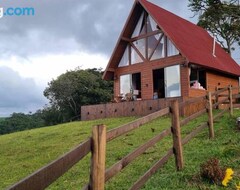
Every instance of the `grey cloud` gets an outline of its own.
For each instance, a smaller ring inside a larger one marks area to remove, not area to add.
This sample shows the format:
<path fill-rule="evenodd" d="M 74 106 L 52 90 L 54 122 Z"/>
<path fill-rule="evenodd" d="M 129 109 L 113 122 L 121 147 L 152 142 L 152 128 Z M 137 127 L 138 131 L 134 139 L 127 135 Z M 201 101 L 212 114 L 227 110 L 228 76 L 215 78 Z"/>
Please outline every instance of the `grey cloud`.
<path fill-rule="evenodd" d="M 43 106 L 47 101 L 43 95 L 42 90 L 42 89 L 36 85 L 33 79 L 29 78 L 22 78 L 18 73 L 7 67 L 0 67 L 0 116 L 4 115 L 8 115 L 12 113 L 17 111 L 22 112 L 35 111 Z M 8 110 L 9 112 L 6 111 Z"/>
<path fill-rule="evenodd" d="M 105 54 L 109 54 L 112 49 L 117 37 L 131 7 L 132 1 L 128 1 L 124 2 L 116 0 L 95 0 L 89 1 L 85 0 L 81 1 L 71 0 L 66 0 L 62 1 L 56 0 L 40 0 L 42 1 L 33 0 L 31 1 L 21 1 L 21 7 L 28 6 L 35 8 L 35 16 L 31 16 L 19 17 L 15 16 L 9 17 L 3 17 L 0 21 L 0 39 L 1 43 L 0 48 L 0 55 L 6 54 L 10 55 L 14 53 L 23 56 L 38 54 L 62 52 L 67 53 L 68 51 L 81 50 L 89 52 L 96 52 Z M 20 6 L 19 0 L 13 1 L 4 1 L 4 7 L 12 6 L 13 7 Z"/>
<path fill-rule="evenodd" d="M 16 54 L 20 56 L 39 55 L 49 53 L 66 53 L 78 50 L 94 53 L 101 53 L 110 56 L 119 35 L 122 29 L 134 1 L 124 0 L 125 1 L 113 0 L 83 0 L 79 1 L 75 0 L 40 0 L 33 0 L 29 1 L 25 0 L 2 1 L 3 7 L 15 7 L 19 6 L 24 7 L 33 7 L 35 10 L 35 16 L 16 17 L 18 16 L 6 17 L 0 18 L 0 56 Z M 161 0 L 151 0 L 155 3 L 171 10 L 179 10 L 186 9 L 188 0 L 174 1 L 176 2 Z"/>

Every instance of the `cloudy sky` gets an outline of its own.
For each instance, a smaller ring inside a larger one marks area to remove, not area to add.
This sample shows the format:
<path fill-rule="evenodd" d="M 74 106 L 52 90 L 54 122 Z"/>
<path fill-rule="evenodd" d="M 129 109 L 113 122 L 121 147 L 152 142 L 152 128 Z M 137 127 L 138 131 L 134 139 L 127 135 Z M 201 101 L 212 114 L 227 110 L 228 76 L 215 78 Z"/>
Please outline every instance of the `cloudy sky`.
<path fill-rule="evenodd" d="M 46 87 L 48 82 L 55 78 L 67 70 L 71 70 L 79 66 L 84 69 L 87 68 L 105 68 L 128 15 L 133 4 L 134 0 L 32 0 L 0 0 L 0 11 L 11 7 L 15 8 L 20 7 L 30 7 L 34 8 L 34 16 L 3 16 L 0 20 L 0 116 L 7 116 L 14 112 L 33 112 L 42 107 L 49 101 L 43 96 L 43 91 Z M 191 18 L 193 15 L 187 6 L 189 0 L 148 0 L 192 22 L 196 22 L 196 18 Z"/>

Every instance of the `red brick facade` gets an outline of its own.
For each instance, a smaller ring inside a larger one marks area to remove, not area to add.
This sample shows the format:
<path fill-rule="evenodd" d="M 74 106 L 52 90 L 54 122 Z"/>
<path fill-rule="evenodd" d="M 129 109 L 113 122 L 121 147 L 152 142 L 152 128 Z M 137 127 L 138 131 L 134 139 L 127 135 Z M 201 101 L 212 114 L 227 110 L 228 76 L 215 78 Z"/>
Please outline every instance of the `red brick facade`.
<path fill-rule="evenodd" d="M 238 77 L 234 77 L 226 76 L 225 74 L 225 76 L 220 73 L 214 73 L 208 72 L 206 75 L 207 88 L 209 91 L 213 91 L 217 88 L 215 87 L 221 88 L 225 87 L 229 85 L 235 86 L 239 86 Z"/>
<path fill-rule="evenodd" d="M 120 77 L 121 75 L 137 73 L 141 73 L 141 92 L 142 98 L 143 100 L 152 99 L 154 90 L 153 87 L 153 70 L 163 68 L 169 66 L 180 64 L 184 65 L 185 61 L 185 60 L 182 56 L 178 55 L 162 59 L 155 61 L 140 63 L 124 67 L 120 67 L 115 70 L 114 79 L 114 96 L 118 96 L 120 93 Z M 182 77 L 183 76 L 185 77 L 181 78 L 181 83 L 183 83 L 187 80 L 190 80 L 186 78 L 184 73 L 188 72 L 188 71 L 187 67 L 181 66 L 180 72 Z M 185 87 L 183 88 L 182 89 L 182 93 L 185 94 L 186 87 Z"/>
<path fill-rule="evenodd" d="M 162 68 L 173 65 L 180 64 L 181 88 L 181 97 L 195 97 L 202 96 L 206 94 L 206 90 L 214 91 L 216 87 L 220 88 L 228 86 L 228 85 L 237 86 L 239 85 L 238 78 L 239 77 L 235 77 L 221 74 L 216 72 L 206 71 L 206 89 L 207 90 L 196 89 L 190 88 L 189 69 L 188 67 L 184 65 L 185 61 L 184 57 L 177 55 L 179 56 L 174 56 L 156 61 L 149 62 L 136 64 L 124 67 L 120 67 L 115 70 L 114 89 L 114 96 L 118 96 L 120 93 L 120 77 L 121 75 L 137 73 L 141 73 L 141 91 L 142 99 L 145 100 L 152 99 L 154 90 L 153 87 L 153 70 L 156 69 Z"/>

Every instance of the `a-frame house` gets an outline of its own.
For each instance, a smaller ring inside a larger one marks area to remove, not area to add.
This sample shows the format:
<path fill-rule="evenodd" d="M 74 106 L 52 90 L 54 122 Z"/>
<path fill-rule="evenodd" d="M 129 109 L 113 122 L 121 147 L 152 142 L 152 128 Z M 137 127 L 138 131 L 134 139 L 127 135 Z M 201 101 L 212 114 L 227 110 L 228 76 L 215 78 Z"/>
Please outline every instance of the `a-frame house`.
<path fill-rule="evenodd" d="M 130 92 L 134 93 L 138 99 L 146 100 L 149 99 L 175 97 L 193 97 L 206 94 L 206 90 L 213 91 L 217 87 L 224 87 L 228 85 L 239 86 L 240 67 L 214 40 L 205 30 L 188 21 L 145 0 L 136 0 L 117 43 L 103 76 L 103 80 L 114 80 L 114 96 L 124 95 Z"/>

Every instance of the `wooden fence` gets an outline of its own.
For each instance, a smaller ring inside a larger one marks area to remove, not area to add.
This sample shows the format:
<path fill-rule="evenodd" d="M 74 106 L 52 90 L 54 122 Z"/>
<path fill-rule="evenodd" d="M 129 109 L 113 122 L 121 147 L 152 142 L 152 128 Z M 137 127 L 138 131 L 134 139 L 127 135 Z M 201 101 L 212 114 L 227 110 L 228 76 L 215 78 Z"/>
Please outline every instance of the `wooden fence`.
<path fill-rule="evenodd" d="M 94 126 L 92 130 L 92 137 L 88 139 L 73 150 L 67 153 L 61 157 L 9 188 L 12 190 L 41 190 L 47 187 L 67 171 L 78 162 L 91 152 L 91 169 L 89 179 L 89 184 L 83 187 L 84 190 L 88 189 L 93 190 L 103 190 L 106 182 L 121 171 L 124 168 L 142 154 L 149 148 L 153 146 L 167 136 L 172 135 L 173 141 L 173 146 L 166 152 L 164 156 L 157 161 L 148 171 L 136 181 L 130 189 L 133 190 L 140 189 L 145 183 L 158 169 L 164 165 L 173 154 L 175 156 L 176 168 L 178 171 L 184 168 L 183 145 L 186 144 L 200 132 L 207 127 L 209 131 L 209 138 L 214 138 L 214 121 L 220 117 L 226 112 L 229 111 L 231 116 L 233 114 L 234 100 L 240 98 L 239 93 L 233 94 L 233 90 L 238 92 L 238 88 L 233 88 L 230 86 L 212 93 L 210 92 L 205 96 L 199 97 L 179 103 L 176 99 L 171 102 L 170 106 L 143 117 L 124 125 L 106 132 L 106 126 L 102 125 Z M 147 123 L 155 119 L 166 115 L 171 115 L 172 120 L 171 123 L 172 126 L 166 129 L 140 146 L 107 169 L 105 169 L 106 149 L 107 142 L 138 128 Z M 192 120 L 200 116 L 205 113 L 208 113 L 208 119 L 183 138 L 181 138 L 181 127 L 182 127 Z M 179 110 L 193 103 L 199 102 L 206 101 L 206 107 L 191 115 L 180 120 L 179 114 Z M 217 114 L 213 116 L 213 110 L 221 105 L 228 105 Z"/>

